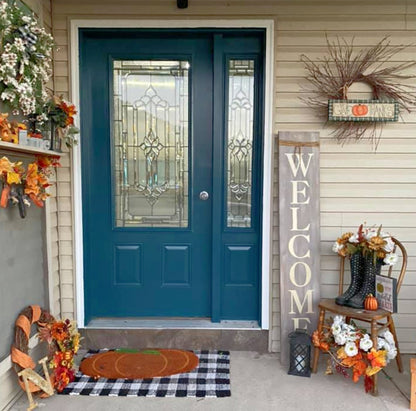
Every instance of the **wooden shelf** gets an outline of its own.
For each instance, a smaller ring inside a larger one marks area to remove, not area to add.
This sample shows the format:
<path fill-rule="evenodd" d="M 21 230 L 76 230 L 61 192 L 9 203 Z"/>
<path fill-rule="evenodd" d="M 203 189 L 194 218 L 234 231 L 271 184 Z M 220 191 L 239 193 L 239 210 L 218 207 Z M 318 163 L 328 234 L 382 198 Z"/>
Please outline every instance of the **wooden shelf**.
<path fill-rule="evenodd" d="M 13 155 L 21 155 L 28 156 L 40 154 L 46 155 L 57 156 L 62 156 L 67 153 L 58 152 L 50 150 L 46 150 L 29 146 L 24 146 L 17 144 L 10 143 L 8 142 L 0 141 L 0 151 L 5 152 L 16 153 Z"/>

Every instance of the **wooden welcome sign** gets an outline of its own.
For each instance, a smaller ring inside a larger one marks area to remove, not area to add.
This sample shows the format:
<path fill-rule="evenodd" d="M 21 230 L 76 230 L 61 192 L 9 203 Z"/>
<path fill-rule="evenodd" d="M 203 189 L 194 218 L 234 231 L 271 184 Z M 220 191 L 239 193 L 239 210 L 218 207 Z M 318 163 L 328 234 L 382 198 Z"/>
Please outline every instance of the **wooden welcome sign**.
<path fill-rule="evenodd" d="M 298 328 L 307 329 L 310 333 L 316 328 L 317 318 L 317 306 L 320 296 L 320 214 L 319 175 L 320 171 L 319 162 L 319 132 L 279 132 L 279 209 L 280 221 L 279 225 L 280 237 L 280 289 L 281 311 L 281 362 L 287 366 L 289 359 L 289 349 L 288 334 Z"/>

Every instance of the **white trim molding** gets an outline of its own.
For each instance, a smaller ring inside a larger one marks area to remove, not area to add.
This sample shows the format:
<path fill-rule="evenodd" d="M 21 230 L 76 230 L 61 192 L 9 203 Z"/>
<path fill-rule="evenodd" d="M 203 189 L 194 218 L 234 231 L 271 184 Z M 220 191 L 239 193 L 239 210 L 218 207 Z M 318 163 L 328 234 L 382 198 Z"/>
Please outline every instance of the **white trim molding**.
<path fill-rule="evenodd" d="M 262 233 L 262 304 L 261 329 L 269 329 L 270 325 L 271 295 L 271 258 L 272 250 L 271 245 L 272 235 L 271 226 L 273 213 L 272 202 L 272 179 L 273 167 L 272 162 L 273 150 L 273 102 L 274 40 L 274 20 L 253 19 L 243 20 L 203 20 L 199 19 L 191 20 L 121 20 L 99 19 L 74 19 L 70 21 L 71 73 L 71 98 L 74 104 L 79 107 L 80 100 L 79 91 L 79 28 L 202 28 L 264 28 L 266 32 L 265 92 L 265 110 L 263 166 L 263 210 Z M 76 299 L 75 303 L 77 321 L 80 328 L 85 327 L 84 308 L 83 253 L 82 200 L 81 150 L 79 144 L 73 148 L 72 165 L 73 197 L 73 226 L 75 281 Z M 76 120 L 79 125 L 79 116 Z M 80 139 L 82 145 L 82 135 Z"/>

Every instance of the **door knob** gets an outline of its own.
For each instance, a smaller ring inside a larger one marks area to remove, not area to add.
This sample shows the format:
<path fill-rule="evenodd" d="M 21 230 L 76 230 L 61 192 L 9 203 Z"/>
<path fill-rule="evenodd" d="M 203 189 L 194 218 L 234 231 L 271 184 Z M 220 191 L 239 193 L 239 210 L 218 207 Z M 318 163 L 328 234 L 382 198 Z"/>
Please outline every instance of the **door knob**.
<path fill-rule="evenodd" d="M 199 198 L 203 201 L 204 201 L 208 200 L 209 196 L 209 195 L 207 191 L 201 191 L 199 195 Z"/>

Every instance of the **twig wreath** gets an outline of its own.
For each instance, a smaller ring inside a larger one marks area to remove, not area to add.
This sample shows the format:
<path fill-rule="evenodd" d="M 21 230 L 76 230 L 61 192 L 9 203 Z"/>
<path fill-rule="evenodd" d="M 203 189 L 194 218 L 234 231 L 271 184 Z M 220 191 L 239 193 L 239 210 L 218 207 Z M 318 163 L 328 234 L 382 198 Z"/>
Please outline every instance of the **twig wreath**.
<path fill-rule="evenodd" d="M 15 331 L 14 340 L 11 349 L 11 358 L 14 369 L 19 376 L 19 383 L 21 387 L 33 393 L 38 393 L 44 389 L 30 381 L 27 387 L 20 375 L 25 369 L 35 370 L 35 363 L 29 355 L 29 341 L 32 324 L 38 325 L 38 334 L 39 340 L 47 343 L 49 352 L 48 359 L 48 365 L 52 372 L 51 379 L 53 384 L 53 388 L 60 392 L 75 378 L 74 357 L 78 351 L 81 337 L 76 328 L 75 324 L 69 320 L 57 320 L 47 311 L 42 309 L 36 305 L 30 305 L 20 312 L 15 324 Z"/>
<path fill-rule="evenodd" d="M 392 45 L 388 37 L 383 38 L 380 42 L 373 46 L 354 51 L 354 39 L 349 40 L 337 38 L 332 42 L 326 36 L 328 54 L 321 59 L 314 61 L 305 54 L 301 55 L 301 60 L 304 64 L 307 72 L 306 79 L 310 87 L 304 87 L 302 91 L 311 95 L 302 99 L 306 104 L 315 109 L 322 115 L 328 113 L 328 100 L 348 100 L 348 91 L 353 83 L 365 83 L 371 87 L 373 96 L 373 101 L 397 103 L 400 109 L 410 112 L 414 110 L 416 102 L 416 87 L 404 83 L 404 81 L 416 78 L 416 75 L 407 74 L 406 70 L 416 66 L 416 60 L 386 65 L 387 62 L 392 62 L 394 57 L 410 45 Z M 384 122 L 378 119 L 373 121 L 347 121 L 330 122 L 335 128 L 332 135 L 340 143 L 369 139 L 377 148 Z"/>

